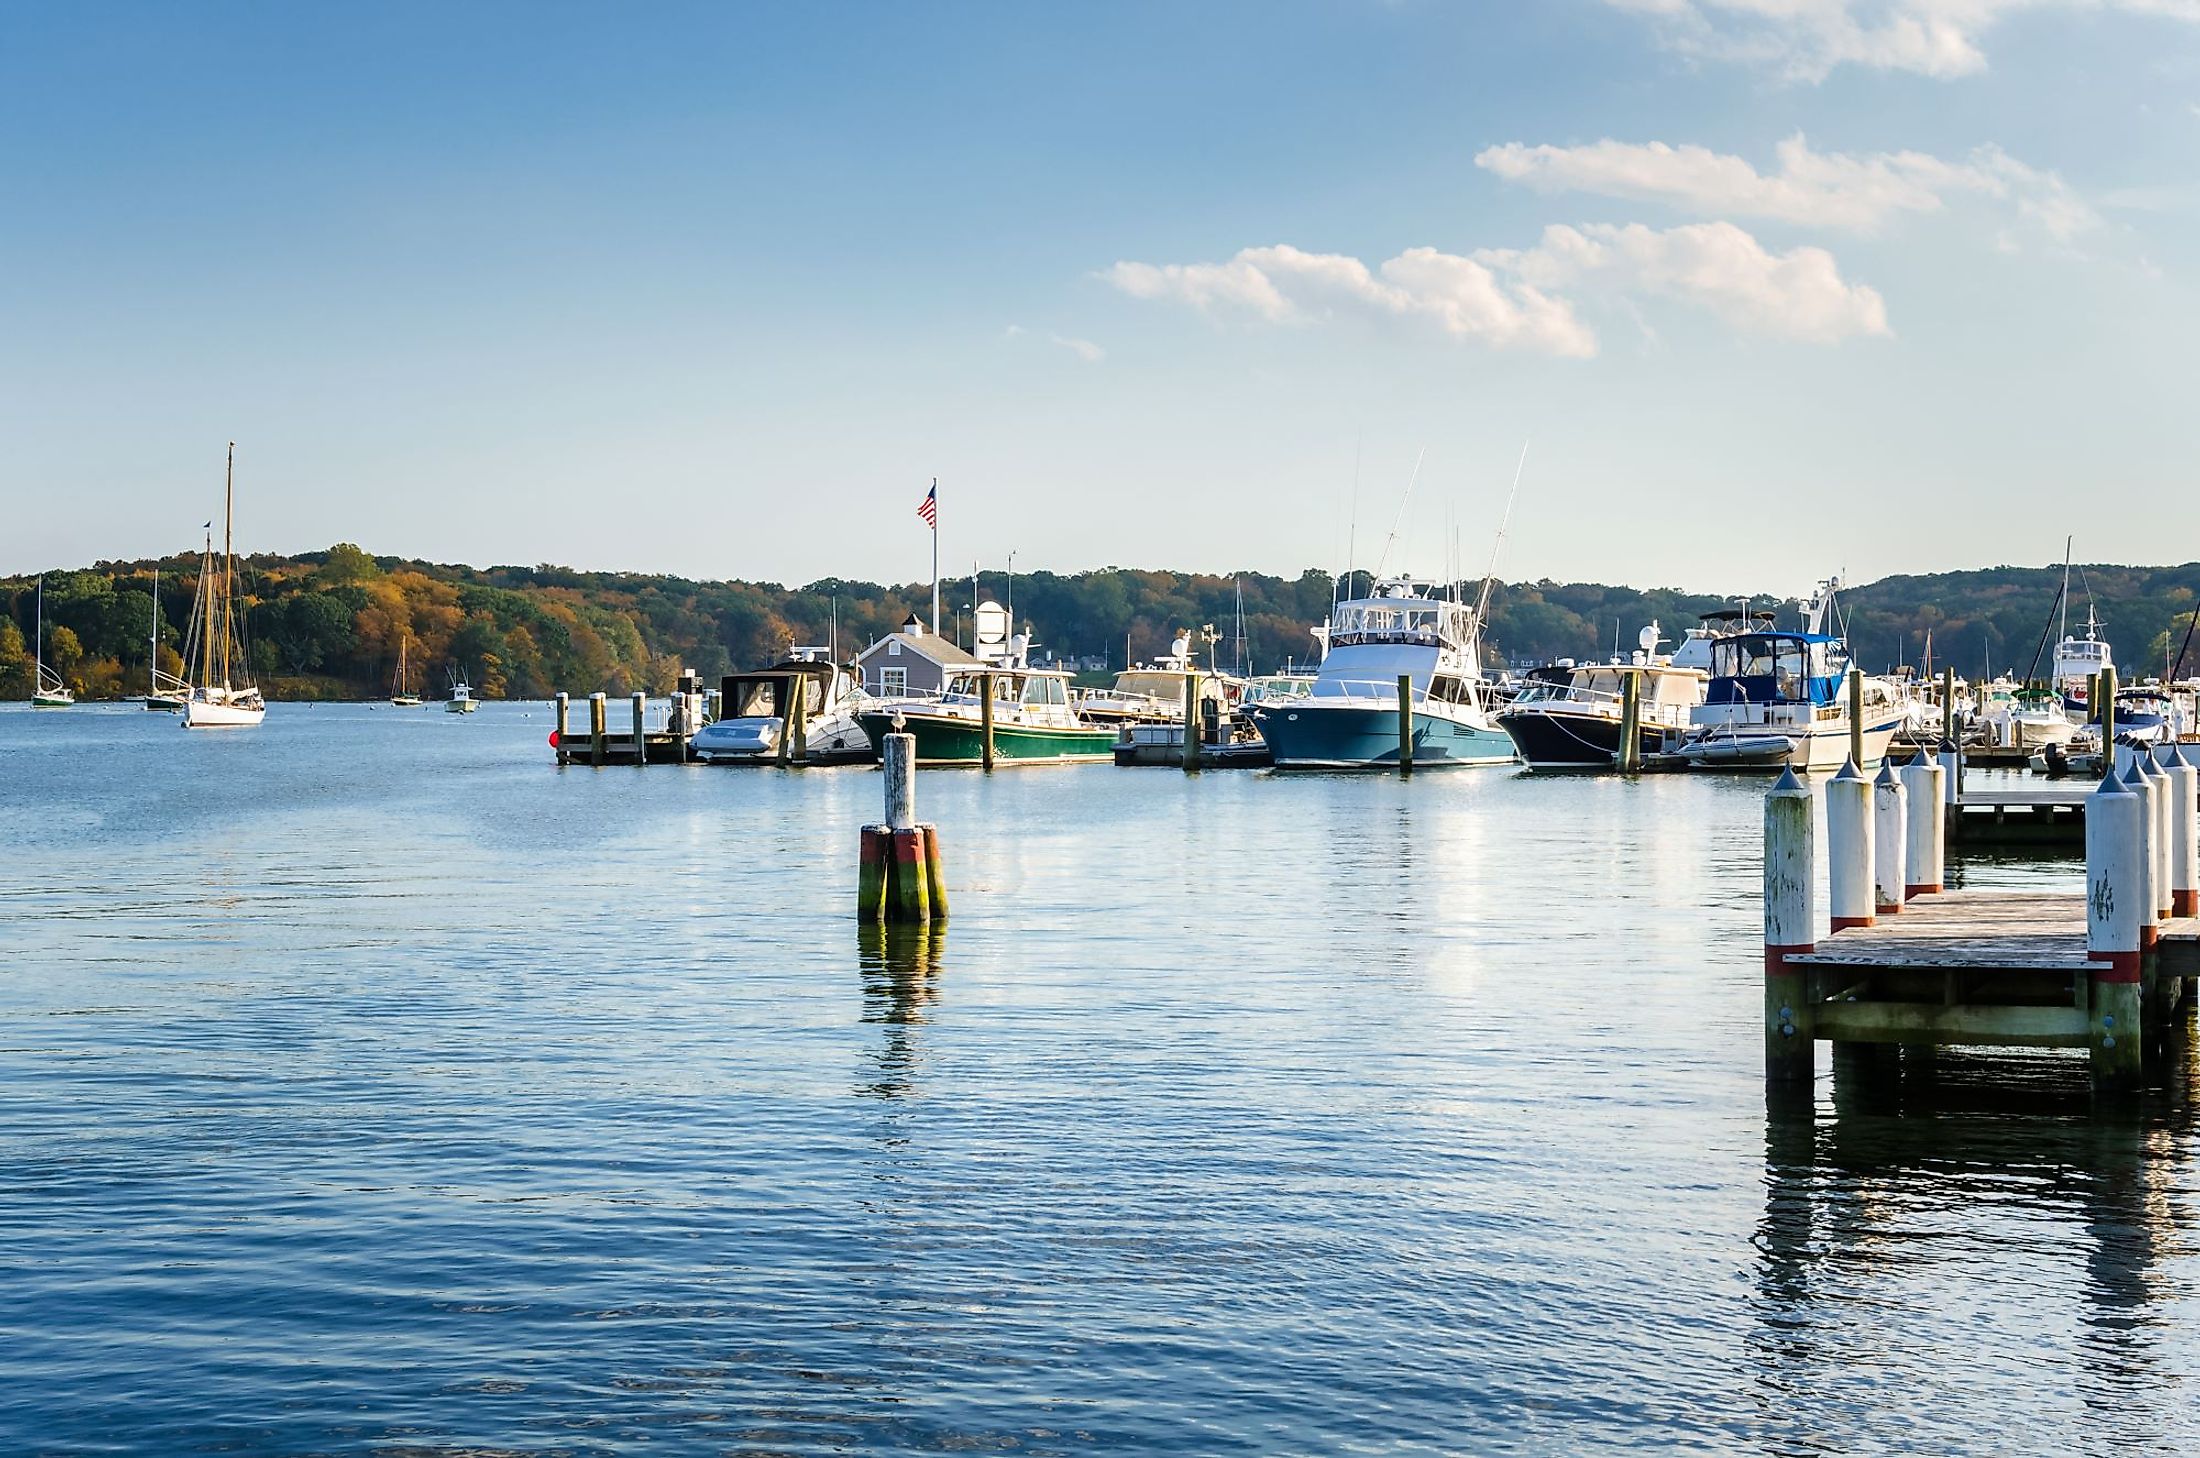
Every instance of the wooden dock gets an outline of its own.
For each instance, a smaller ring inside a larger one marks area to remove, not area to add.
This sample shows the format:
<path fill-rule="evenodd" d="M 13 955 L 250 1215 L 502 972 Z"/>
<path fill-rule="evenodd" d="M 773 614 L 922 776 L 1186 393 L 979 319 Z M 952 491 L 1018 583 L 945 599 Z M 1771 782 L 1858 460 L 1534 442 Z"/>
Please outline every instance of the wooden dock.
<path fill-rule="evenodd" d="M 1997 841 L 2082 842 L 2084 831 L 2084 806 L 2093 781 L 2032 784 L 2026 785 L 1963 786 L 1944 808 L 1948 839 L 1954 843 Z"/>

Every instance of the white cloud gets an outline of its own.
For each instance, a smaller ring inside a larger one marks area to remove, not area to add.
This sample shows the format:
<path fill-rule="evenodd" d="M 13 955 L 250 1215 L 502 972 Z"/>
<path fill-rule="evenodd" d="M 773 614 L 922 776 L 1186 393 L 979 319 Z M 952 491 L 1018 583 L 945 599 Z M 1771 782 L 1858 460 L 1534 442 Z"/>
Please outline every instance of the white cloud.
<path fill-rule="evenodd" d="M 1814 152 L 1799 133 L 1776 145 L 1776 170 L 1762 174 L 1747 159 L 1698 146 L 1604 141 L 1572 147 L 1510 143 L 1488 148 L 1474 158 L 1477 167 L 1544 192 L 1574 191 L 1666 204 L 1702 214 L 1768 218 L 1791 223 L 1872 233 L 1898 214 L 1940 212 L 1952 197 L 1975 196 L 2003 203 L 2060 242 L 2096 225 L 2099 217 L 2057 174 L 2029 167 L 1993 145 L 1974 149 L 1964 161 L 1954 162 L 1917 152 L 1854 154 Z"/>
<path fill-rule="evenodd" d="M 1244 249 L 1224 263 L 1166 264 L 1118 262 L 1099 276 L 1134 298 L 1179 302 L 1212 313 L 1231 313 L 1279 324 L 1305 323 L 1342 314 L 1422 320 L 1455 337 L 1478 339 L 1496 349 L 1520 349 L 1574 358 L 1596 354 L 1597 337 L 1576 314 L 1572 293 L 1601 294 L 1626 310 L 1635 296 L 1670 298 L 1701 308 L 1746 331 L 1821 343 L 1889 332 L 1883 300 L 1874 289 L 1843 280 L 1833 255 L 1815 247 L 1772 253 L 1743 229 L 1722 221 L 1658 231 L 1642 226 L 1548 227 L 1535 248 L 1456 255 L 1424 247 L 1407 250 L 1373 268 L 1350 255 L 1309 253 L 1286 245 Z"/>
<path fill-rule="evenodd" d="M 1547 226 L 1537 247 L 1528 250 L 1480 253 L 1476 258 L 1539 288 L 1603 290 L 1622 296 L 1652 295 L 1694 304 L 1746 331 L 1818 343 L 1835 343 L 1851 337 L 1889 335 L 1884 301 L 1875 289 L 1843 280 L 1833 254 L 1811 246 L 1774 253 L 1731 222 L 1713 222 L 1656 230 L 1640 225 Z"/>
<path fill-rule="evenodd" d="M 1118 262 L 1099 276 L 1133 298 L 1174 300 L 1203 310 L 1245 313 L 1272 323 L 1302 322 L 1343 312 L 1422 319 L 1455 336 L 1477 338 L 1496 348 L 1521 348 L 1564 356 L 1584 357 L 1595 353 L 1595 338 L 1564 301 L 1548 298 L 1532 286 L 1506 285 L 1477 260 L 1422 247 L 1407 250 L 1374 269 L 1348 255 L 1309 253 L 1288 245 L 1246 248 L 1224 263 L 1166 264 Z"/>
<path fill-rule="evenodd" d="M 2200 24 L 2200 0 L 1606 0 L 1607 5 L 1650 17 L 1666 44 L 1689 55 L 1768 66 L 1798 80 L 1818 81 L 1842 64 L 1944 78 L 1970 75 L 1987 68 L 1983 37 L 2005 18 L 2024 11 L 2115 11 Z"/>
<path fill-rule="evenodd" d="M 1098 363 L 1105 359 L 1105 349 L 1090 340 L 1049 331 L 1044 336 L 1046 341 L 1068 351 L 1087 363 Z M 1004 328 L 1001 338 L 1010 340 L 1033 336 L 1033 332 L 1019 324 L 1011 323 Z"/>

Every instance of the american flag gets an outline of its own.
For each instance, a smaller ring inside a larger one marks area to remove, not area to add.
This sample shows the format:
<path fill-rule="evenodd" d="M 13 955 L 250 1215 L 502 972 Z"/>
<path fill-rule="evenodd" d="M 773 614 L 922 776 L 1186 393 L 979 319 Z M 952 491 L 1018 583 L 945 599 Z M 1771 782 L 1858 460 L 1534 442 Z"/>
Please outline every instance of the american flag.
<path fill-rule="evenodd" d="M 917 515 L 930 527 L 936 531 L 937 519 L 937 488 L 935 483 L 917 508 Z"/>

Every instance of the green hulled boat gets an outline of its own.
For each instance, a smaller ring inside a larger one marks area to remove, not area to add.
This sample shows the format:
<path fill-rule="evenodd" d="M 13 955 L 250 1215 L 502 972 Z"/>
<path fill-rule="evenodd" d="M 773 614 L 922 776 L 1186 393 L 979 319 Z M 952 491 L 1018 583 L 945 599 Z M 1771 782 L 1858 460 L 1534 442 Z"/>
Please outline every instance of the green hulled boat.
<path fill-rule="evenodd" d="M 983 704 L 989 690 L 993 701 L 993 746 L 995 763 L 1062 763 L 1112 760 L 1116 729 L 1086 724 L 1068 702 L 1068 674 L 1062 671 L 1002 668 L 970 671 L 955 675 L 939 698 L 890 700 L 858 715 L 858 721 L 876 752 L 899 719 L 902 731 L 913 735 L 919 766 L 975 766 L 983 763 L 984 741 Z"/>

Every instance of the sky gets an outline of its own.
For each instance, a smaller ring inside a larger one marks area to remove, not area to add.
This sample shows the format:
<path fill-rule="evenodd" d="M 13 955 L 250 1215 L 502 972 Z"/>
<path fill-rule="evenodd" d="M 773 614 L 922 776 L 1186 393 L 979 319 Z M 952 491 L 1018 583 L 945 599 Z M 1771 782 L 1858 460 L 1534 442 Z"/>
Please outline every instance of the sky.
<path fill-rule="evenodd" d="M 236 441 L 239 548 L 290 552 L 351 540 L 383 555 L 779 581 L 928 579 L 933 543 L 915 508 L 938 478 L 942 571 L 1133 566 L 1295 572 L 1307 566 L 1482 572 L 1519 473 L 1499 574 L 1722 590 L 1805 589 L 1813 579 L 2058 560 L 2177 562 L 2199 557 L 2200 0 L 1203 0 L 1202 4 L 390 4 L 0 4 L 0 573 L 189 550 L 220 505 L 225 444 Z"/>

